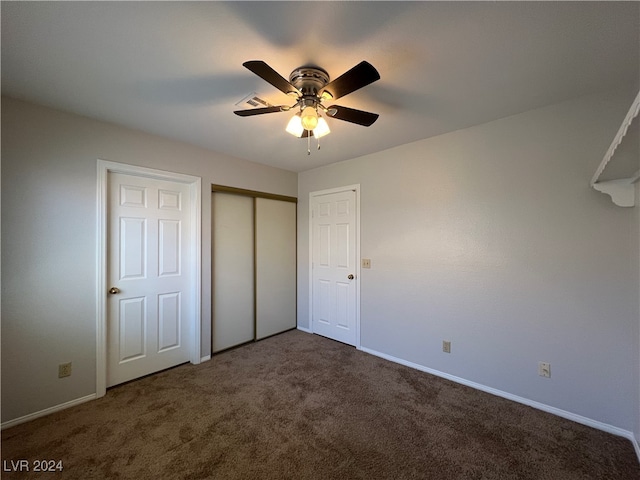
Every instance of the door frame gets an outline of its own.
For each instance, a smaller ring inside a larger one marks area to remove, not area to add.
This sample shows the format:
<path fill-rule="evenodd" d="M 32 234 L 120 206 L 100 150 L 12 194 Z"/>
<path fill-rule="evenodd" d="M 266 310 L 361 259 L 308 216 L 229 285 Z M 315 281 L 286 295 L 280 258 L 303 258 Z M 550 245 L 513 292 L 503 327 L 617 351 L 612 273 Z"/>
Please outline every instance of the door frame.
<path fill-rule="evenodd" d="M 192 364 L 199 364 L 201 359 L 201 214 L 201 178 L 194 176 L 97 159 L 97 261 L 96 304 L 96 398 L 106 395 L 107 367 L 107 280 L 107 253 L 108 241 L 107 237 L 108 203 L 107 197 L 109 172 L 182 183 L 189 185 L 191 213 L 191 223 L 189 237 L 191 256 L 189 260 L 192 268 L 190 299 L 193 307 L 189 325 L 189 357 Z"/>
<path fill-rule="evenodd" d="M 355 269 L 357 282 L 356 287 L 355 312 L 356 349 L 361 350 L 360 300 L 360 289 L 361 285 L 360 280 L 360 240 L 361 236 L 360 231 L 360 183 L 346 186 L 309 192 L 309 259 L 308 263 L 309 275 L 309 281 L 308 285 L 309 291 L 309 331 L 314 334 L 313 325 L 313 223 L 313 209 L 315 197 L 319 197 L 324 195 L 349 191 L 354 191 L 356 199 L 355 211 L 356 235 Z"/>

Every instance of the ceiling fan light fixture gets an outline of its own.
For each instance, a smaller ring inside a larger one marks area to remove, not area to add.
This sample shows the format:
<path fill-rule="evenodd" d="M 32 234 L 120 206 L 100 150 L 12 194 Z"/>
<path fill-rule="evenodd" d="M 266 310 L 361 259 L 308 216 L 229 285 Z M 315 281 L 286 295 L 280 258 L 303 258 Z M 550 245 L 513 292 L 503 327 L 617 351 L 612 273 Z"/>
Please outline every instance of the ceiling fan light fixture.
<path fill-rule="evenodd" d="M 316 138 L 320 138 L 330 133 L 330 129 L 325 119 L 320 116 L 319 115 L 318 122 L 318 123 L 316 127 L 313 131 L 313 133 Z"/>
<path fill-rule="evenodd" d="M 307 130 L 313 130 L 317 127 L 318 123 L 318 117 L 316 109 L 312 106 L 308 106 L 303 109 L 301 116 L 301 123 L 303 128 Z"/>
<path fill-rule="evenodd" d="M 286 130 L 289 133 L 297 137 L 301 137 L 303 133 L 304 129 L 301 120 L 300 113 L 296 113 L 290 120 L 287 125 Z"/>
<path fill-rule="evenodd" d="M 321 95 L 321 99 L 324 100 L 331 100 L 333 99 L 333 95 L 329 92 L 327 91 L 323 91 Z"/>

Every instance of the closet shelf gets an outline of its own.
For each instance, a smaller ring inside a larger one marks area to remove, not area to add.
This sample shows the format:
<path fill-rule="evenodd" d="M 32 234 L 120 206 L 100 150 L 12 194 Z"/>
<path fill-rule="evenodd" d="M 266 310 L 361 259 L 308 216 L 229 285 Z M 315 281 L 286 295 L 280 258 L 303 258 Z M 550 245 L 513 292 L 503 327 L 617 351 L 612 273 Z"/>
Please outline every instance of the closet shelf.
<path fill-rule="evenodd" d="M 617 205 L 623 207 L 633 207 L 635 204 L 635 183 L 640 177 L 640 169 L 629 177 L 603 181 L 598 181 L 607 165 L 612 159 L 617 149 L 621 144 L 631 125 L 640 112 L 640 91 L 638 93 L 605 155 L 597 169 L 591 181 L 590 185 L 595 189 L 610 196 L 613 202 Z"/>

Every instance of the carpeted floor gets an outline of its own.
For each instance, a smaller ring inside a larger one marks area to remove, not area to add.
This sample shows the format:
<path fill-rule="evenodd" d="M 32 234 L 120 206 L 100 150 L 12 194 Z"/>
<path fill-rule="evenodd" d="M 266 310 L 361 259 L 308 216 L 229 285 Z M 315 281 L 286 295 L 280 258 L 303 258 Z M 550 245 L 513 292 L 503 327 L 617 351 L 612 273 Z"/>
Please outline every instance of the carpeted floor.
<path fill-rule="evenodd" d="M 436 479 L 546 479 L 551 480 L 640 479 L 640 467 L 630 441 L 378 358 L 336 342 L 295 330 L 229 351 L 199 366 L 185 365 L 108 390 L 106 397 L 2 431 L 3 471 L 11 460 L 62 459 L 63 472 L 43 474 L 2 472 L 2 478 L 129 479 Z"/>

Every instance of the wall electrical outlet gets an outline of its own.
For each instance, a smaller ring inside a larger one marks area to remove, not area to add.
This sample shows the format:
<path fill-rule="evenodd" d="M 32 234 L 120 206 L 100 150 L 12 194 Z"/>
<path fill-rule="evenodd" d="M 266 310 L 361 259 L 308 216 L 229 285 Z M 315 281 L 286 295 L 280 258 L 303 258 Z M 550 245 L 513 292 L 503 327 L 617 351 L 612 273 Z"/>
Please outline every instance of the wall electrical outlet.
<path fill-rule="evenodd" d="M 370 269 L 371 267 L 371 261 L 372 260 L 363 258 L 362 261 L 362 268 L 365 268 Z"/>
<path fill-rule="evenodd" d="M 69 362 L 67 363 L 59 364 L 58 373 L 58 377 L 61 378 L 70 376 L 72 372 L 72 364 L 73 363 Z"/>
<path fill-rule="evenodd" d="M 550 364 L 551 363 L 543 362 L 539 362 L 538 367 L 538 375 L 544 377 L 550 378 L 551 377 Z"/>
<path fill-rule="evenodd" d="M 442 348 L 443 352 L 447 353 L 451 353 L 451 342 L 449 341 L 443 341 L 442 344 Z"/>

